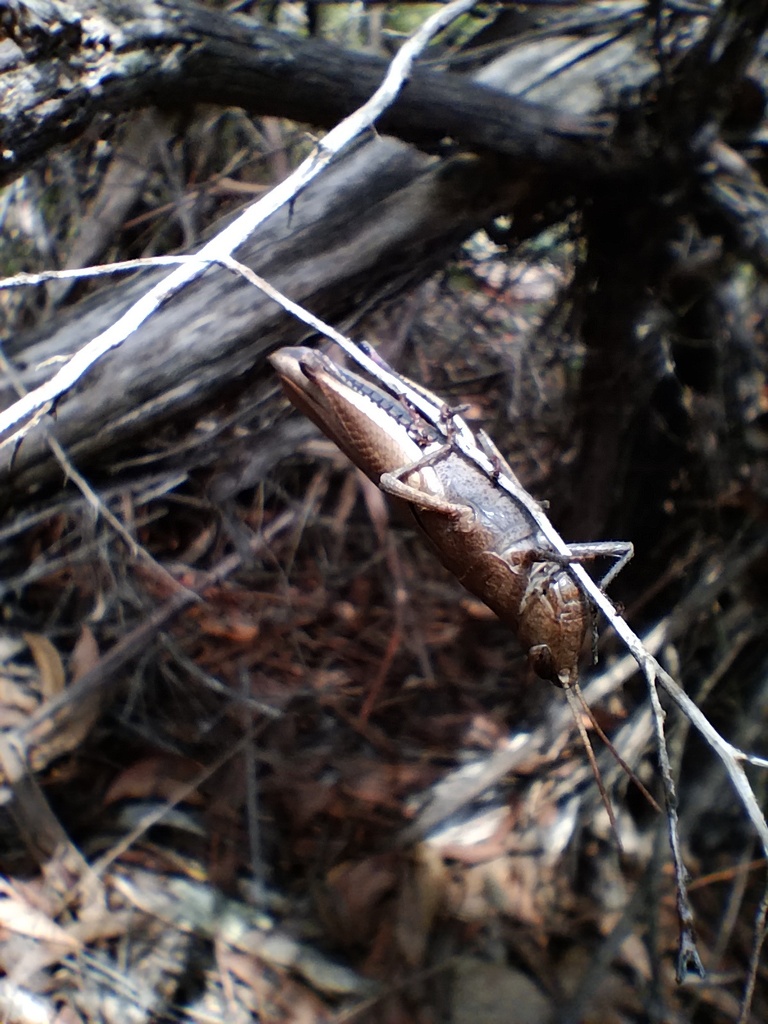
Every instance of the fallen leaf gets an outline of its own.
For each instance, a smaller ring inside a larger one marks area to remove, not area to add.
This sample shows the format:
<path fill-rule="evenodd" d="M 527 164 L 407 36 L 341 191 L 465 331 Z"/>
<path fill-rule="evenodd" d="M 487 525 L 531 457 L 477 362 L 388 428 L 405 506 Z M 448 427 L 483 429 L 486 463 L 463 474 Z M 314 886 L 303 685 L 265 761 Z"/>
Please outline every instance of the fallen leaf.
<path fill-rule="evenodd" d="M 51 641 L 43 635 L 26 631 L 23 636 L 29 648 L 39 672 L 40 690 L 44 698 L 49 699 L 59 694 L 64 688 L 66 677 L 63 662 L 58 651 Z"/>
<path fill-rule="evenodd" d="M 81 943 L 52 920 L 48 915 L 16 898 L 6 897 L 0 900 L 0 924 L 13 933 L 64 947 L 71 950 L 80 950 Z"/>
<path fill-rule="evenodd" d="M 83 625 L 79 636 L 76 642 L 69 660 L 70 674 L 73 682 L 79 679 L 94 667 L 98 663 L 100 655 L 97 643 L 93 633 L 87 625 Z"/>

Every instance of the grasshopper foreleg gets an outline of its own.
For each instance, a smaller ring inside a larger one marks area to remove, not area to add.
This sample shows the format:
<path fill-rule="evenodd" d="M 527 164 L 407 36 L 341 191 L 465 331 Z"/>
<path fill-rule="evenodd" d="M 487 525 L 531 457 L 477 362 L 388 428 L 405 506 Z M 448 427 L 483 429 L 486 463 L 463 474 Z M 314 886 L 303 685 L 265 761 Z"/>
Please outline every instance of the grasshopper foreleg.
<path fill-rule="evenodd" d="M 618 560 L 599 581 L 600 588 L 604 589 L 610 584 L 628 563 L 634 555 L 634 547 L 631 542 L 615 541 L 575 543 L 569 544 L 570 552 L 570 557 L 542 549 L 538 549 L 533 552 L 535 561 L 543 561 L 555 563 L 565 568 L 574 563 L 583 564 L 591 561 L 599 557 L 613 557 Z"/>

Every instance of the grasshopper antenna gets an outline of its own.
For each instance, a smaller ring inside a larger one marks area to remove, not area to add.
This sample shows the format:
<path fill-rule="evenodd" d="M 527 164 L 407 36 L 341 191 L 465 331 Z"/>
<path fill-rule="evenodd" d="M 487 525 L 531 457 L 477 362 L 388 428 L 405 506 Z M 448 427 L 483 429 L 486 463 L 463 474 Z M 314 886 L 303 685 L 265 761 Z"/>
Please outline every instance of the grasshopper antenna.
<path fill-rule="evenodd" d="M 577 685 L 577 697 L 591 724 L 598 736 L 620 766 L 632 781 L 649 804 L 657 813 L 661 814 L 662 810 L 658 803 L 630 766 L 624 759 L 610 739 L 599 724 L 592 710 L 587 703 L 581 690 Z"/>
<path fill-rule="evenodd" d="M 582 709 L 586 710 L 591 722 L 594 726 L 594 718 L 584 698 L 577 682 L 574 682 L 570 685 L 563 688 L 574 720 L 599 790 L 602 802 L 607 812 L 612 831 L 616 839 L 620 854 L 623 850 L 618 830 L 617 822 L 598 766 L 594 750 L 582 718 Z"/>

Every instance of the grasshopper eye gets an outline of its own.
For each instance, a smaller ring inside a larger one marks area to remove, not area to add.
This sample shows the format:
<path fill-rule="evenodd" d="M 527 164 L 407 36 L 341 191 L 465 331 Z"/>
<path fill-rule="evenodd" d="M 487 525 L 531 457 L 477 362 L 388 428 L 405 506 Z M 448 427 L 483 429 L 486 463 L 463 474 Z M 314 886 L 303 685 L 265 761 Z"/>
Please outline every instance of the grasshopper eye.
<path fill-rule="evenodd" d="M 574 683 L 576 677 L 575 668 L 559 668 L 555 656 L 548 644 L 538 644 L 529 648 L 528 655 L 529 664 L 538 676 L 562 688 L 567 689 Z"/>
<path fill-rule="evenodd" d="M 313 366 L 306 358 L 299 361 L 299 367 L 304 377 L 313 382 L 317 379 L 318 375 L 317 368 Z"/>
<path fill-rule="evenodd" d="M 558 685 L 562 685 L 555 669 L 554 661 L 550 647 L 546 644 L 538 644 L 531 647 L 528 652 L 528 660 L 531 667 L 537 675 Z"/>

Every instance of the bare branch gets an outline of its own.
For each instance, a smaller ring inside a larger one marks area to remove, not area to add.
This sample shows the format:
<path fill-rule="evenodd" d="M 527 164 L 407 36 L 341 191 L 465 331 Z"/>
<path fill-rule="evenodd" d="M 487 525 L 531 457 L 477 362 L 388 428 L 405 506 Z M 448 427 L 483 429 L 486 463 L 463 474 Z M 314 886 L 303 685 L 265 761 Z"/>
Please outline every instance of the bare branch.
<path fill-rule="evenodd" d="M 109 351 L 119 346 L 164 303 L 203 273 L 208 262 L 226 259 L 268 217 L 290 202 L 353 140 L 369 128 L 392 102 L 407 78 L 414 61 L 432 37 L 458 16 L 471 8 L 477 0 L 454 0 L 429 18 L 418 31 L 401 49 L 392 62 L 384 80 L 371 98 L 357 111 L 329 132 L 315 152 L 301 164 L 297 170 L 262 199 L 248 208 L 233 222 L 200 250 L 199 256 L 203 263 L 183 265 L 144 295 L 105 331 L 87 343 L 48 381 L 0 413 L 0 435 L 57 399 L 79 381 L 90 368 Z M 7 440 L 15 445 L 27 432 L 22 428 Z"/>

